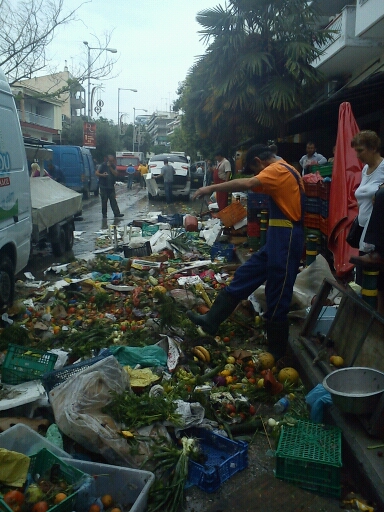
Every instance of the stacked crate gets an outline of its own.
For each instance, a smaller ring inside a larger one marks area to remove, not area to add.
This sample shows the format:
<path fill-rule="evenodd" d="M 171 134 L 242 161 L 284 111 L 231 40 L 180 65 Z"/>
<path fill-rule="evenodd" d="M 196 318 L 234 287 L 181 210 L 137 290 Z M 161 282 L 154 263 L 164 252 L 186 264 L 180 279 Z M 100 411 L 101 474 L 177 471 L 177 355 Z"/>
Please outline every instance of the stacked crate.
<path fill-rule="evenodd" d="M 265 194 L 261 194 L 252 192 L 248 192 L 247 203 L 247 238 L 249 247 L 254 250 L 258 250 L 260 247 L 260 229 L 261 211 L 268 210 L 268 196 Z"/>
<path fill-rule="evenodd" d="M 322 253 L 326 251 L 329 232 L 328 218 L 329 212 L 329 199 L 331 182 L 329 178 L 315 183 L 310 183 L 304 182 L 305 196 L 305 213 L 304 218 L 305 236 L 314 235 L 318 238 L 318 252 Z"/>

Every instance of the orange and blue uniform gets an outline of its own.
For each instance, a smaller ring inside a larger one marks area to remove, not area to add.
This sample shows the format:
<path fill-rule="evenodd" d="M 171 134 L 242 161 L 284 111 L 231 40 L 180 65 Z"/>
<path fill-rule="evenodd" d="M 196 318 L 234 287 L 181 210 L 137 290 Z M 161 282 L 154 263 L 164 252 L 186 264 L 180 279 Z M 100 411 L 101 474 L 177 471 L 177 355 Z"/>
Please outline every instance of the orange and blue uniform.
<path fill-rule="evenodd" d="M 237 270 L 232 281 L 226 290 L 236 301 L 244 300 L 262 284 L 266 282 L 265 289 L 267 308 L 265 315 L 266 320 L 277 322 L 286 321 L 293 293 L 293 288 L 303 251 L 304 243 L 303 211 L 304 205 L 304 190 L 300 175 L 297 170 L 290 166 L 283 159 L 269 165 L 256 176 L 263 186 L 255 190 L 269 195 L 269 224 L 267 235 L 266 244 Z"/>

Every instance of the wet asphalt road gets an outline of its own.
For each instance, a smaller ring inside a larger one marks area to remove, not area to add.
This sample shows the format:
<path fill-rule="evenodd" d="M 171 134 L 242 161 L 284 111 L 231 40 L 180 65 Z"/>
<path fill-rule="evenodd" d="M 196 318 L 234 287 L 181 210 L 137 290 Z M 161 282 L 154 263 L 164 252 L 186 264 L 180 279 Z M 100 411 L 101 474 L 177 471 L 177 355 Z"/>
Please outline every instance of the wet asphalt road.
<path fill-rule="evenodd" d="M 24 272 L 29 271 L 39 280 L 45 280 L 44 271 L 54 263 L 67 263 L 75 258 L 88 259 L 92 256 L 95 249 L 95 241 L 100 230 L 106 229 L 111 225 L 125 226 L 134 220 L 144 219 L 151 211 L 158 211 L 165 215 L 175 213 L 188 213 L 197 214 L 201 211 L 202 203 L 198 201 L 182 202 L 177 200 L 169 205 L 165 203 L 164 199 L 149 200 L 146 189 L 141 189 L 139 184 L 135 183 L 132 190 L 127 190 L 126 184 L 116 184 L 115 187 L 118 205 L 124 217 L 115 219 L 108 203 L 108 219 L 102 219 L 101 208 L 101 199 L 92 194 L 89 199 L 83 201 L 83 211 L 82 220 L 75 220 L 75 230 L 82 233 L 79 238 L 75 238 L 73 249 L 59 258 L 52 255 L 49 244 L 43 248 L 35 247 L 27 267 L 17 278 L 24 280 Z"/>

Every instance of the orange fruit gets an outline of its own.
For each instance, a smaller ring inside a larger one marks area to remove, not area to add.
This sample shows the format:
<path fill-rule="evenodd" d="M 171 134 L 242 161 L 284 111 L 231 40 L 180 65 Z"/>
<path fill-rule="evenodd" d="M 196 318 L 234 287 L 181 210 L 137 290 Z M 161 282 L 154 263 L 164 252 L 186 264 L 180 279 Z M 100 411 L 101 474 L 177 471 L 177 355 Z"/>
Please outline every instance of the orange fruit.
<path fill-rule="evenodd" d="M 101 508 L 98 504 L 95 503 L 91 505 L 88 511 L 89 512 L 100 512 Z"/>
<path fill-rule="evenodd" d="M 67 495 L 64 493 L 57 493 L 54 499 L 54 504 L 56 504 L 60 503 L 67 498 Z"/>
<path fill-rule="evenodd" d="M 114 508 L 109 512 L 122 512 L 120 508 L 116 507 Z"/>
<path fill-rule="evenodd" d="M 111 507 L 112 503 L 113 503 L 113 499 L 111 495 L 107 494 L 101 497 L 101 501 L 104 507 L 107 508 Z"/>

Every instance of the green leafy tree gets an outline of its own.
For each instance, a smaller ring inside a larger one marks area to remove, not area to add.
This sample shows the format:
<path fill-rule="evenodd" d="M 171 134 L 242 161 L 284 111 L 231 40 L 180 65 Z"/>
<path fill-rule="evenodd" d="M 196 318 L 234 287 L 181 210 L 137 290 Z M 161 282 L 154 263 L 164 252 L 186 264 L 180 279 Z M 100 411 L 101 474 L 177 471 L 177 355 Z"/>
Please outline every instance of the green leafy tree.
<path fill-rule="evenodd" d="M 313 96 L 313 92 L 323 79 L 321 75 L 311 64 L 320 54 L 319 47 L 333 35 L 315 28 L 318 15 L 311 3 L 303 0 L 232 0 L 226 3 L 226 7 L 219 6 L 199 12 L 196 19 L 202 27 L 202 38 L 208 45 L 206 52 L 193 67 L 182 87 L 180 105 L 185 113 L 183 128 L 191 138 L 196 131 L 202 139 L 209 139 L 211 146 L 220 145 L 226 148 L 232 147 L 244 138 L 258 136 L 265 140 L 282 134 L 284 123 L 296 113 L 306 108 Z"/>

